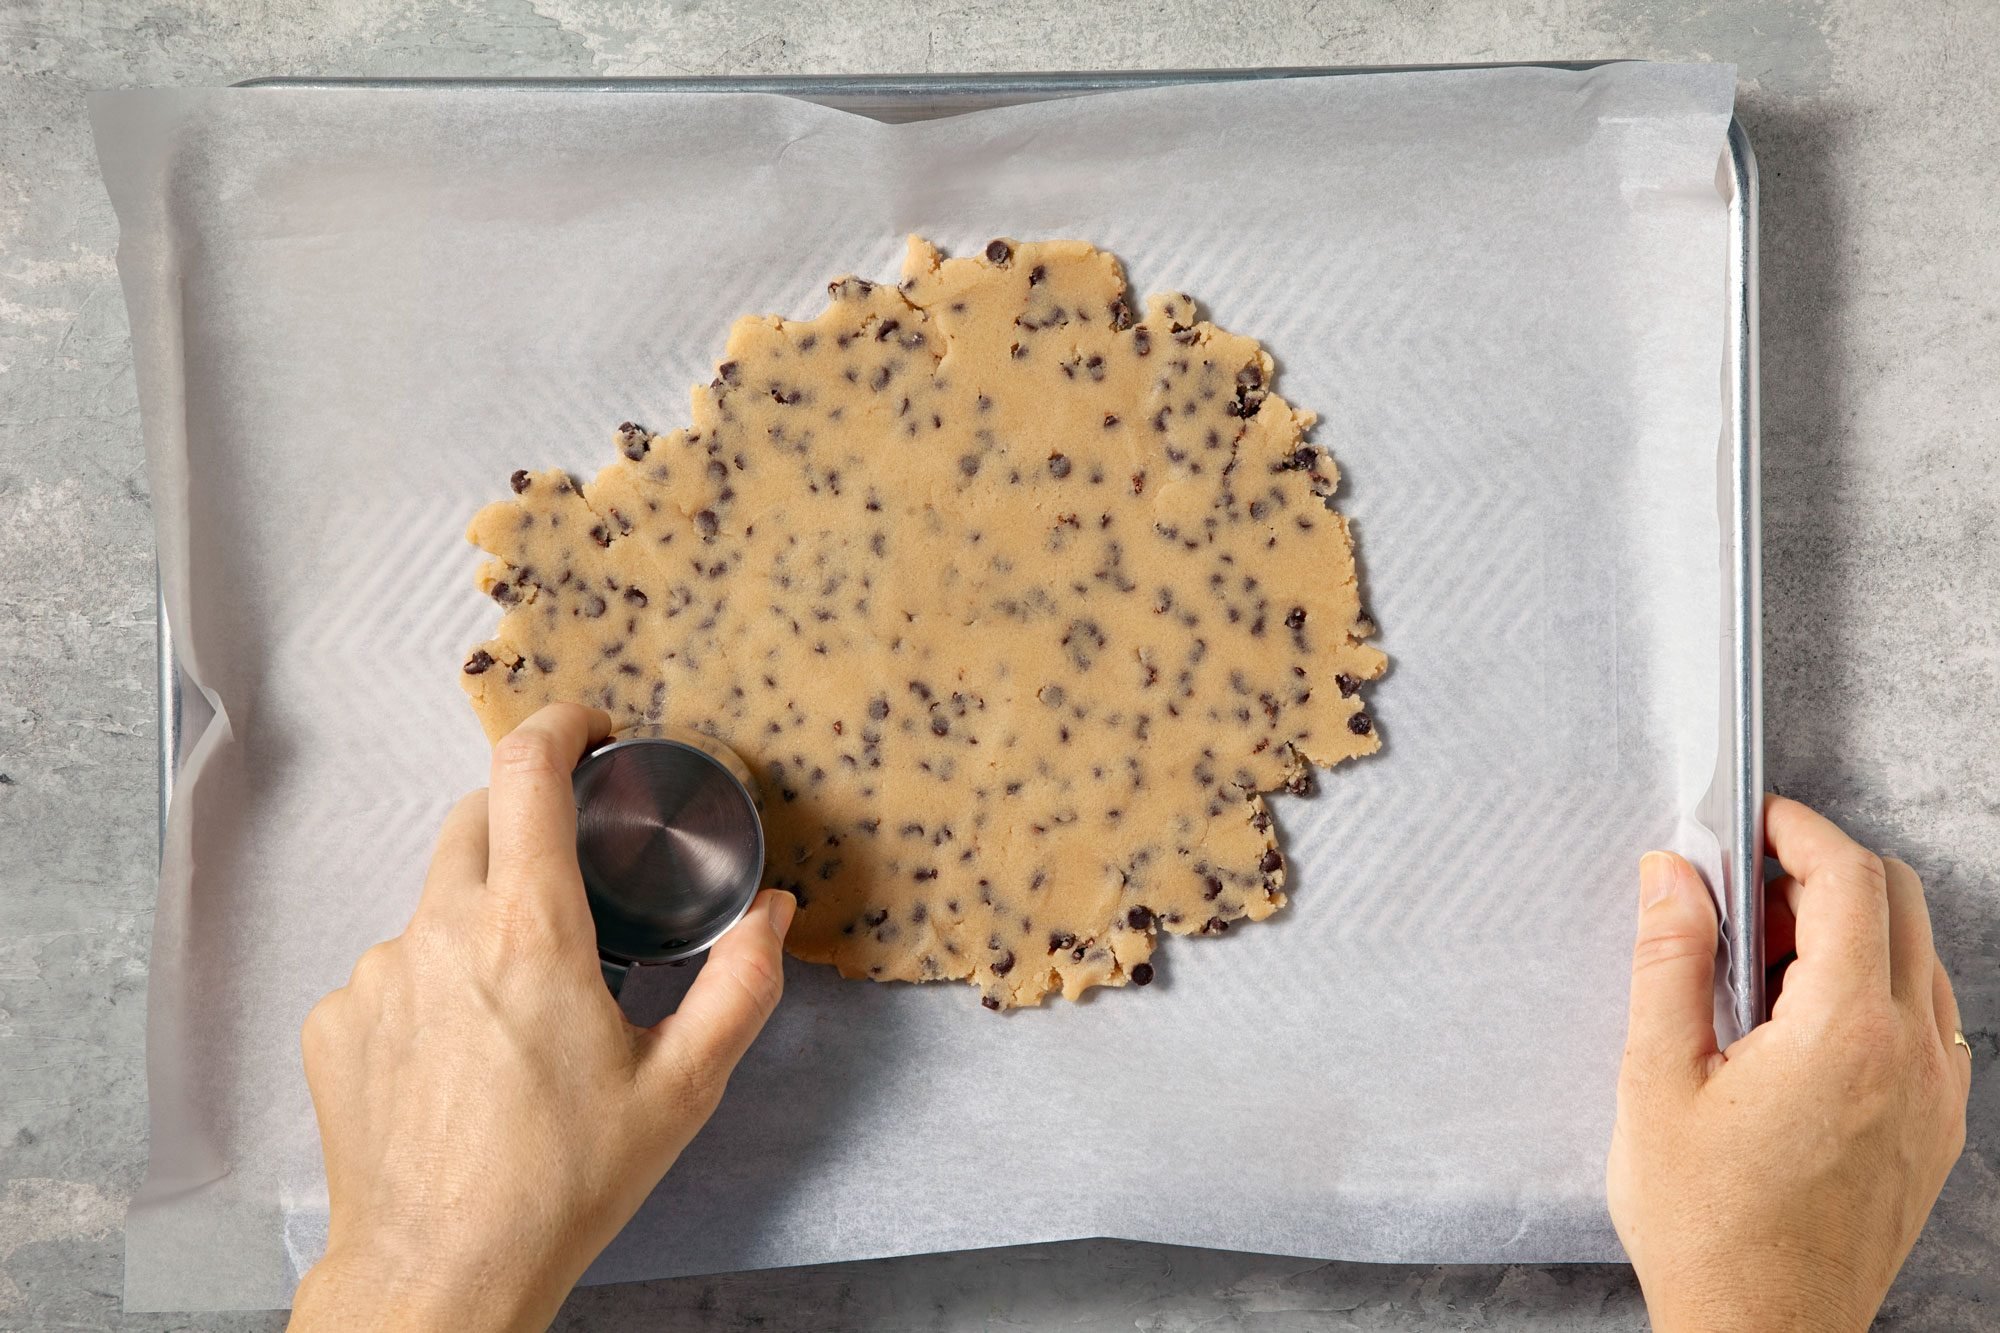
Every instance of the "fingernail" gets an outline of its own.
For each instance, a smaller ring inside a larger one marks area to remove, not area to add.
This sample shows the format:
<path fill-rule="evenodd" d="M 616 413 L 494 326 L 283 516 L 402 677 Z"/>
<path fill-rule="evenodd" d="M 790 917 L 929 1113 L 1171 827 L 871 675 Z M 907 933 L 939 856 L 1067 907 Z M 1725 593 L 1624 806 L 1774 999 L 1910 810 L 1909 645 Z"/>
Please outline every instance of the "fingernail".
<path fill-rule="evenodd" d="M 1663 901 L 1677 889 L 1680 877 L 1678 864 L 1670 854 L 1658 850 L 1646 854 L 1639 863 L 1642 910 L 1651 908 Z"/>
<path fill-rule="evenodd" d="M 775 936 L 782 942 L 785 938 L 796 911 L 796 899 L 790 892 L 773 889 L 770 893 L 771 900 L 766 909 L 767 919 Z"/>

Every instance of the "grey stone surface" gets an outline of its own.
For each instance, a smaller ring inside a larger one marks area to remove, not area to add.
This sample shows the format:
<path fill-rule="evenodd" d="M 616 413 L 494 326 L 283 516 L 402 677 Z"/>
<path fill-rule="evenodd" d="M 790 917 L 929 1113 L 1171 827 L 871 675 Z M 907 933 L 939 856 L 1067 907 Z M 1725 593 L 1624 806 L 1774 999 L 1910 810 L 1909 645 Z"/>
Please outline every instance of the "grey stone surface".
<path fill-rule="evenodd" d="M 1397 63 L 1632 56 L 1734 60 L 1743 72 L 1742 110 L 1763 162 L 1769 779 L 1923 870 L 1980 1063 L 1967 1153 L 1884 1311 L 1883 1327 L 1976 1330 L 1999 1323 L 2000 1096 L 1990 1072 L 2000 1048 L 2000 531 L 1999 375 L 2000 7 L 1974 0 L 1553 1 L 1536 7 L 1469 0 L 1330 0 L 957 3 L 857 0 L 841 9 L 759 0 L 592 5 L 580 0 L 107 1 L 8 0 L 0 5 L 0 1327 L 276 1329 L 278 1315 L 126 1316 L 120 1310 L 120 1217 L 144 1164 L 143 1017 L 155 830 L 152 562 L 148 504 L 110 210 L 97 180 L 82 98 L 90 88 L 223 83 L 262 73 L 642 74 Z M 561 1328 L 1211 1330 L 1644 1327 L 1635 1286 L 1622 1267 L 1377 1268 L 1093 1242 L 588 1290 L 570 1300 Z"/>

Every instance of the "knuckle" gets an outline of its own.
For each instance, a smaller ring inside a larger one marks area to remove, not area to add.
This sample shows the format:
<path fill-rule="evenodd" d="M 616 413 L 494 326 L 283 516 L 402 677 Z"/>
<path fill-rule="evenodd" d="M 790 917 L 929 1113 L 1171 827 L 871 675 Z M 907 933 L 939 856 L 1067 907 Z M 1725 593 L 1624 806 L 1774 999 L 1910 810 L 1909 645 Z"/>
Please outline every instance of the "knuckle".
<path fill-rule="evenodd" d="M 1873 1001 L 1859 1008 L 1846 1038 L 1863 1054 L 1879 1059 L 1899 1057 L 1904 1047 L 1905 1033 L 1902 1015 L 1888 1001 Z"/>
<path fill-rule="evenodd" d="M 420 904 L 404 931 L 402 938 L 406 946 L 417 951 L 427 950 L 447 941 L 451 931 L 450 924 L 437 908 Z"/>
<path fill-rule="evenodd" d="M 1663 967 L 1669 968 L 1695 961 L 1706 962 L 1712 959 L 1715 947 L 1714 935 L 1688 930 L 1672 930 L 1659 933 L 1641 935 L 1635 943 L 1632 962 L 1635 975 L 1645 974 Z"/>
<path fill-rule="evenodd" d="M 531 902 L 519 896 L 507 894 L 493 896 L 487 914 L 488 933 L 492 942 L 503 950 L 511 952 L 538 946 L 547 940 L 550 932 L 548 919 Z"/>
<path fill-rule="evenodd" d="M 409 965 L 420 972 L 427 971 L 457 953 L 462 946 L 459 928 L 451 921 L 420 910 L 407 927 L 402 938 Z"/>
<path fill-rule="evenodd" d="M 1877 896 L 1887 895 L 1887 871 L 1883 859 L 1873 851 L 1857 845 L 1834 866 L 1836 873 L 1851 885 Z"/>
<path fill-rule="evenodd" d="M 554 740 L 538 729 L 523 729 L 510 733 L 496 745 L 493 756 L 494 773 L 521 776 L 534 776 L 565 773 L 566 767 L 559 758 Z"/>
<path fill-rule="evenodd" d="M 387 985 L 395 969 L 395 941 L 383 941 L 371 946 L 362 953 L 355 963 L 349 982 L 349 989 L 366 992 L 379 991 Z"/>
<path fill-rule="evenodd" d="M 1817 1035 L 1818 1057 L 1847 1068 L 1864 1086 L 1899 1079 L 1907 1073 L 1907 1034 L 1904 1018 L 1887 998 L 1854 1001 L 1838 1021 L 1826 1025 Z"/>
<path fill-rule="evenodd" d="M 336 1039 L 340 1025 L 341 991 L 337 990 L 321 998 L 308 1013 L 300 1028 L 301 1047 L 308 1059 L 326 1050 Z"/>
<path fill-rule="evenodd" d="M 784 986 L 782 966 L 764 953 L 760 952 L 738 959 L 730 974 L 735 983 L 742 989 L 762 1019 L 768 1019 L 775 1010 L 782 996 Z"/>

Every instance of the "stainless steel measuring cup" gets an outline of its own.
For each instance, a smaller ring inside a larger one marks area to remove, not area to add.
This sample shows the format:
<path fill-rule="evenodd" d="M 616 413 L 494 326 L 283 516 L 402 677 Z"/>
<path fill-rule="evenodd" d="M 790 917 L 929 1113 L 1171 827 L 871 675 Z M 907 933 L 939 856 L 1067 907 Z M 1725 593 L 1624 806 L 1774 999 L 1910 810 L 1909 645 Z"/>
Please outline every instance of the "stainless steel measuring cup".
<path fill-rule="evenodd" d="M 661 728 L 659 735 L 614 740 L 588 753 L 573 772 L 579 864 L 596 930 L 600 961 L 607 984 L 617 994 L 632 966 L 677 962 L 707 950 L 744 915 L 760 887 L 765 853 L 764 835 L 749 768 L 733 751 L 708 736 L 682 728 Z"/>

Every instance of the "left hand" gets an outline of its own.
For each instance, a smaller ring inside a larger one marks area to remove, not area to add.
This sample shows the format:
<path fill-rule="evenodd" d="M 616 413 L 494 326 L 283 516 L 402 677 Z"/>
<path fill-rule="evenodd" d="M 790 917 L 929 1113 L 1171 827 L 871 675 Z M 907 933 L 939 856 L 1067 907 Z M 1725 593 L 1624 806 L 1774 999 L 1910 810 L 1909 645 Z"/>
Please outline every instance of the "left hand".
<path fill-rule="evenodd" d="M 446 819 L 419 905 L 405 933 L 364 953 L 349 983 L 316 1005 L 302 1031 L 305 1068 L 323 1139 L 331 1211 L 328 1250 L 297 1290 L 292 1327 L 544 1328 L 583 1269 L 627 1221 L 717 1106 L 728 1076 L 780 1000 L 783 939 L 796 905 L 790 895 L 769 891 L 711 952 L 677 1012 L 648 1030 L 628 1025 L 602 979 L 576 854 L 571 772 L 585 747 L 608 732 L 605 714 L 563 703 L 540 710 L 495 747 L 490 790 L 465 797 Z"/>

